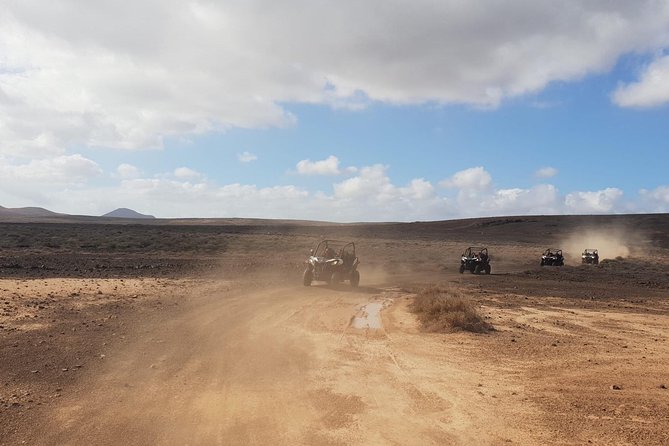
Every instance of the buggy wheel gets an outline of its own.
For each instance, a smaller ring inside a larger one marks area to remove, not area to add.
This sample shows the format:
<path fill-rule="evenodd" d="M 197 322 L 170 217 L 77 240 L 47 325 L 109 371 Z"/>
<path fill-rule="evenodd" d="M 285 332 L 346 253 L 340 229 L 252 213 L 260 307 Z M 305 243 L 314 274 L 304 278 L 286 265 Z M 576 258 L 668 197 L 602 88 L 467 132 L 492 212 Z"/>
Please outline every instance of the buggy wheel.
<path fill-rule="evenodd" d="M 358 287 L 360 279 L 360 275 L 359 271 L 356 270 L 351 273 L 350 283 L 352 287 Z"/>
<path fill-rule="evenodd" d="M 545 264 L 544 260 L 541 260 L 540 266 L 542 266 L 542 268 Z"/>
<path fill-rule="evenodd" d="M 342 274 L 339 272 L 334 272 L 331 277 L 330 283 L 332 286 L 336 286 L 342 282 L 343 280 Z"/>
<path fill-rule="evenodd" d="M 464 273 L 465 269 L 464 263 L 463 265 L 462 263 L 459 269 L 459 273 L 462 274 Z"/>
<path fill-rule="evenodd" d="M 485 274 L 489 275 L 491 272 L 491 267 L 488 263 L 484 268 Z"/>
<path fill-rule="evenodd" d="M 481 272 L 481 267 L 480 265 L 476 265 L 475 269 L 474 270 L 474 274 L 480 274 Z"/>
<path fill-rule="evenodd" d="M 303 277 L 303 282 L 304 286 L 310 286 L 313 279 L 313 275 L 312 271 L 308 268 L 304 270 Z"/>

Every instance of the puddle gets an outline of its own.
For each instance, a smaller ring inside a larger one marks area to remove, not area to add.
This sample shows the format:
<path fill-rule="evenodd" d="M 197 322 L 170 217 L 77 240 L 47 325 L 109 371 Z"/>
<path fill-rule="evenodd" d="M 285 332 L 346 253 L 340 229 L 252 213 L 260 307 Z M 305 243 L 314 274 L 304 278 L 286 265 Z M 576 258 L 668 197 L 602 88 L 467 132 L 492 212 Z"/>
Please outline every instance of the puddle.
<path fill-rule="evenodd" d="M 353 328 L 360 329 L 382 329 L 382 324 L 380 315 L 381 309 L 385 306 L 380 302 L 367 303 L 362 307 L 358 315 L 353 318 L 351 325 Z"/>

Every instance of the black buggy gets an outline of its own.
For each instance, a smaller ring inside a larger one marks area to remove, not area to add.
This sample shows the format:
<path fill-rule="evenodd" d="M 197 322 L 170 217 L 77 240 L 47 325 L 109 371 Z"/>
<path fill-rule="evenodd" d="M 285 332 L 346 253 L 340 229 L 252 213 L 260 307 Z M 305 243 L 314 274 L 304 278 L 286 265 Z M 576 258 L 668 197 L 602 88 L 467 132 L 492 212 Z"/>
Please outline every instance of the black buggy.
<path fill-rule="evenodd" d="M 541 258 L 541 266 L 564 266 L 564 258 L 561 249 L 549 248 L 544 251 Z"/>
<path fill-rule="evenodd" d="M 359 285 L 360 275 L 357 269 L 359 262 L 355 250 L 355 244 L 352 242 L 345 242 L 334 240 L 321 240 L 315 248 L 311 250 L 310 255 L 305 262 L 306 268 L 303 274 L 303 282 L 304 286 L 310 286 L 313 281 L 322 281 L 335 285 L 348 280 L 351 286 L 356 287 Z"/>
<path fill-rule="evenodd" d="M 585 264 L 591 264 L 598 265 L 599 263 L 599 257 L 598 250 L 596 249 L 585 249 L 583 253 L 582 254 L 582 263 Z"/>
<path fill-rule="evenodd" d="M 467 270 L 474 274 L 479 274 L 481 273 L 490 274 L 491 270 L 490 261 L 487 248 L 483 247 L 468 247 L 461 256 L 461 262 L 459 270 L 461 274 Z"/>

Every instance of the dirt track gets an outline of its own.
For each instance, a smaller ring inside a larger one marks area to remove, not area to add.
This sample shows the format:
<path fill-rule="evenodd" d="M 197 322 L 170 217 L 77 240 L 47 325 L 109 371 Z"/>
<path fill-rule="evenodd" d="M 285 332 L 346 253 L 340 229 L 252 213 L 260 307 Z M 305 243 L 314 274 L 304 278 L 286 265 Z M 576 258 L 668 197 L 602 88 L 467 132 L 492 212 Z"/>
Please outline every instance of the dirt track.
<path fill-rule="evenodd" d="M 548 270 L 517 264 L 517 258 L 499 255 L 491 276 L 458 275 L 454 268 L 436 269 L 422 262 L 444 251 L 432 242 L 367 239 L 367 249 L 383 251 L 388 259 L 399 250 L 413 268 L 403 272 L 392 265 L 362 264 L 362 288 L 301 287 L 298 274 L 268 275 L 222 266 L 235 274 L 202 275 L 160 270 L 159 277 L 144 277 L 153 268 L 127 270 L 138 277 L 109 277 L 108 269 L 67 270 L 82 277 L 55 278 L 56 269 L 11 268 L 1 283 L 0 442 L 4 444 L 290 444 L 319 445 L 360 444 L 657 444 L 669 444 L 669 332 L 668 269 L 662 264 L 653 269 L 638 268 L 636 259 L 589 267 L 570 267 Z M 422 332 L 409 308 L 413 287 L 435 281 L 455 294 L 467 296 L 496 329 L 490 334 Z M 254 254 L 233 250 L 229 262 L 245 265 Z M 244 246 L 264 246 L 268 236 L 243 241 Z M 365 328 L 367 322 L 375 327 L 374 310 L 380 308 L 380 328 Z M 533 248 L 518 245 L 519 257 Z M 512 251 L 499 245 L 493 253 Z M 30 261 L 17 255 L 16 265 Z"/>
<path fill-rule="evenodd" d="M 30 436 L 46 444 L 145 444 L 148 438 L 159 444 L 393 444 L 430 444 L 517 441 L 528 436 L 495 415 L 501 411 L 525 418 L 533 412 L 511 401 L 523 398 L 520 383 L 514 383 L 503 369 L 478 370 L 474 353 L 460 343 L 467 341 L 467 335 L 454 335 L 447 346 L 442 336 L 424 336 L 405 310 L 406 294 L 394 289 L 364 288 L 356 292 L 331 290 L 323 287 L 229 292 L 225 284 L 211 284 L 198 291 L 208 293 L 176 319 L 155 316 L 145 322 L 129 345 L 106 354 L 97 374 L 88 378 L 70 394 L 62 397 L 48 418 L 49 422 Z M 379 330 L 354 329 L 350 321 L 367 302 L 381 302 L 390 307 L 383 314 L 384 327 Z M 482 391 L 499 393 L 500 398 L 485 397 Z"/>

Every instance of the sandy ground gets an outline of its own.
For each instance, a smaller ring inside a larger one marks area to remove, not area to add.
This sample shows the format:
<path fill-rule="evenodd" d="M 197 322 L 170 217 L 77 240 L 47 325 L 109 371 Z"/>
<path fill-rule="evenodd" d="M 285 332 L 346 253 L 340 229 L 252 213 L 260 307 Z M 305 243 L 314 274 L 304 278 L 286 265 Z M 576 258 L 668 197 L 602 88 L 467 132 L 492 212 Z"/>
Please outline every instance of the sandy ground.
<path fill-rule="evenodd" d="M 361 244 L 365 256 L 390 259 L 386 264 L 369 262 L 361 264 L 362 287 L 301 286 L 298 255 L 278 257 L 281 268 L 268 275 L 252 258 L 267 240 L 295 242 L 295 236 L 270 235 L 230 238 L 227 246 L 236 247 L 219 262 L 201 261 L 207 272 L 186 270 L 189 260 L 63 256 L 35 250 L 24 257 L 17 249 L 0 273 L 0 444 L 79 445 L 97 444 L 238 445 L 419 445 L 580 444 L 669 445 L 669 272 L 665 250 L 657 265 L 645 265 L 640 258 L 609 262 L 596 267 L 575 265 L 543 270 L 532 261 L 521 262 L 542 245 L 497 245 L 493 251 L 493 276 L 457 275 L 457 241 L 436 243 L 429 240 L 367 239 Z M 415 288 L 435 282 L 452 294 L 469 298 L 495 330 L 485 334 L 424 332 L 409 309 Z M 444 250 L 456 254 L 437 263 Z"/>
<path fill-rule="evenodd" d="M 38 383 L 28 395 L 18 395 L 13 381 L 5 382 L 3 416 L 12 411 L 12 429 L 3 431 L 3 444 L 248 444 L 586 444 L 667 444 L 669 435 L 669 370 L 666 365 L 669 354 L 669 309 L 664 301 L 630 305 L 615 300 L 580 308 L 568 299 L 497 294 L 481 289 L 474 276 L 453 276 L 448 284 L 455 292 L 476 293 L 481 310 L 497 329 L 489 335 L 423 333 L 407 307 L 412 295 L 398 286 L 374 283 L 356 290 L 319 286 L 247 287 L 224 280 L 177 281 L 151 280 L 29 280 L 0 282 L 0 290 L 76 301 L 75 310 L 101 304 L 90 296 L 114 294 L 113 302 L 128 300 L 137 307 L 125 326 L 116 326 L 111 333 L 95 338 L 100 343 L 73 362 L 22 371 L 30 376 L 52 373 L 79 377 L 45 390 Z M 12 325 L 26 331 L 41 328 L 29 313 L 16 315 Z"/>

